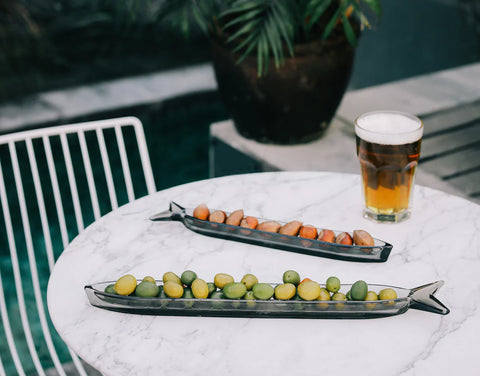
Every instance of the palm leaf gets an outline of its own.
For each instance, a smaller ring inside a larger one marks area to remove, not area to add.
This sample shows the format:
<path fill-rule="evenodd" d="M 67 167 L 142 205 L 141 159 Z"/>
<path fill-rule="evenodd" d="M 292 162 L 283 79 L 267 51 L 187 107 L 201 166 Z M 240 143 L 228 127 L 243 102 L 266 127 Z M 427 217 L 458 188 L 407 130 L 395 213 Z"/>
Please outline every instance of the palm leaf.
<path fill-rule="evenodd" d="M 239 38 L 243 35 L 245 34 L 254 33 L 258 24 L 262 22 L 260 19 L 253 19 L 255 20 L 251 20 L 251 22 L 245 24 L 227 39 L 227 43 L 229 43 Z"/>
<path fill-rule="evenodd" d="M 231 21 L 225 24 L 224 28 L 229 28 L 234 25 L 251 20 L 257 16 L 262 12 L 262 9 L 253 9 L 245 13 L 240 16 L 235 18 Z"/>
<path fill-rule="evenodd" d="M 213 21 L 220 12 L 219 4 L 220 0 L 199 1 L 195 0 L 164 0 L 158 12 L 157 21 L 161 21 L 168 20 L 174 30 L 180 30 L 185 37 L 188 37 L 190 33 L 190 27 L 193 19 L 203 32 L 207 34 L 211 31 Z"/>
<path fill-rule="evenodd" d="M 349 7 L 353 7 L 353 15 L 360 23 L 362 27 L 370 27 L 370 17 L 381 16 L 381 0 L 162 0 L 162 5 L 159 14 L 170 16 L 176 28 L 186 35 L 190 32 L 190 24 L 193 19 L 205 33 L 212 35 L 223 28 L 227 36 L 226 42 L 232 44 L 232 50 L 241 56 L 237 61 L 241 61 L 254 52 L 258 59 L 258 72 L 260 76 L 268 71 L 268 65 L 271 57 L 277 68 L 284 64 L 286 49 L 290 56 L 294 56 L 293 40 L 302 32 L 309 39 L 308 32 L 321 21 L 322 16 L 331 8 L 336 9 L 323 30 L 322 39 L 328 38 L 337 25 L 341 21 L 346 38 L 353 46 L 357 46 L 357 37 L 352 26 L 352 19 L 344 13 Z"/>
<path fill-rule="evenodd" d="M 338 8 L 328 23 L 324 30 L 322 37 L 324 39 L 328 38 L 328 37 L 335 27 L 339 18 L 340 14 L 341 16 L 342 9 L 340 8 Z"/>
<path fill-rule="evenodd" d="M 242 13 L 247 12 L 262 5 L 262 1 L 245 1 L 239 0 L 241 1 L 236 1 L 231 5 L 230 9 L 227 10 L 221 13 L 220 16 L 223 17 L 233 14 Z"/>
<path fill-rule="evenodd" d="M 331 4 L 331 0 L 313 0 L 308 3 L 305 12 L 305 19 L 308 19 L 308 23 L 306 25 L 307 30 L 311 29 L 315 25 Z"/>
<path fill-rule="evenodd" d="M 288 22 L 288 15 L 282 14 L 281 15 L 281 11 L 274 7 L 273 6 L 272 11 L 279 21 L 276 26 L 278 28 L 291 56 L 294 56 L 293 40 L 294 38 L 294 30 L 292 26 L 295 23 L 292 21 Z M 282 16 L 286 16 L 285 18 L 286 22 L 284 24 L 282 21 Z M 291 12 L 290 15 L 291 17 Z"/>
<path fill-rule="evenodd" d="M 284 59 L 284 55 L 283 46 L 286 45 L 291 55 L 293 55 L 293 36 L 294 30 L 292 26 L 292 16 L 288 9 L 289 1 L 271 0 L 245 1 L 237 0 L 228 11 L 221 14 L 231 19 L 225 24 L 225 29 L 234 29 L 233 33 L 227 39 L 227 43 L 237 43 L 234 51 L 239 52 L 243 51 L 241 58 L 236 61 L 241 61 L 256 48 L 257 62 L 257 71 L 259 76 L 267 73 L 271 54 L 276 67 L 282 66 Z"/>
<path fill-rule="evenodd" d="M 380 0 L 361 0 L 361 2 L 365 4 L 377 14 L 377 16 L 380 16 L 382 13 L 382 9 L 381 5 Z"/>
<path fill-rule="evenodd" d="M 357 38 L 348 18 L 347 18 L 345 14 L 342 14 L 342 18 L 343 28 L 347 39 L 350 43 L 352 46 L 356 47 L 357 45 Z"/>
<path fill-rule="evenodd" d="M 238 63 L 244 60 L 253 50 L 253 49 L 257 47 L 258 42 L 258 38 L 256 34 L 252 34 L 248 37 L 239 45 L 232 51 L 237 52 L 238 52 L 242 49 L 245 48 L 245 49 L 242 55 L 237 60 Z"/>
<path fill-rule="evenodd" d="M 269 53 L 268 44 L 266 40 L 265 31 L 266 30 L 262 30 L 259 41 L 257 49 L 257 74 L 260 78 L 262 76 L 264 72 L 267 73 L 268 71 L 269 57 Z"/>
<path fill-rule="evenodd" d="M 353 12 L 356 17 L 360 20 L 361 25 L 366 27 L 369 28 L 370 28 L 370 23 L 364 12 L 361 10 L 358 4 L 359 3 L 354 2 L 352 3 L 353 7 Z"/>
<path fill-rule="evenodd" d="M 267 26 L 265 30 L 267 39 L 273 54 L 274 58 L 275 65 L 277 69 L 284 63 L 284 58 L 283 56 L 281 40 L 278 35 L 277 36 L 278 31 L 271 22 Z"/>

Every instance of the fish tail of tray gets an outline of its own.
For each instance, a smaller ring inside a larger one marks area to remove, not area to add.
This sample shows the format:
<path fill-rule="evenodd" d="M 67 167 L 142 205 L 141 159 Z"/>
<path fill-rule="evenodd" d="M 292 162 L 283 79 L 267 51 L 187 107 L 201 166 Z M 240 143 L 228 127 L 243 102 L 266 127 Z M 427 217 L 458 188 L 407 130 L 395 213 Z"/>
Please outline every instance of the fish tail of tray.
<path fill-rule="evenodd" d="M 150 217 L 149 219 L 153 221 L 182 221 L 185 214 L 185 208 L 172 201 L 171 203 L 170 201 L 169 209 L 165 211 L 156 214 Z"/>
<path fill-rule="evenodd" d="M 385 262 L 387 261 L 393 247 L 394 246 L 390 244 L 385 242 L 385 245 L 383 246 L 381 251 L 380 254 L 378 262 Z"/>
<path fill-rule="evenodd" d="M 439 288 L 444 285 L 444 281 L 440 280 L 432 283 L 417 287 L 411 290 L 409 297 L 411 298 L 410 308 L 431 312 L 444 315 L 448 314 L 450 311 L 444 304 L 437 299 L 434 295 Z"/>

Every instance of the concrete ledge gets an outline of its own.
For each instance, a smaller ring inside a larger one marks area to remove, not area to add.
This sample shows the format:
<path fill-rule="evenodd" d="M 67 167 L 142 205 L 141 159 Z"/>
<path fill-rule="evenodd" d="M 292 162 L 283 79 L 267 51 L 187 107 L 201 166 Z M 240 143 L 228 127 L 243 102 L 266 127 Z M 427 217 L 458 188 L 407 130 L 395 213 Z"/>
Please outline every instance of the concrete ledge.
<path fill-rule="evenodd" d="M 453 126 L 455 120 L 479 118 L 477 103 L 480 99 L 480 63 L 457 68 L 350 92 L 346 94 L 336 116 L 325 135 L 319 140 L 303 145 L 284 146 L 263 144 L 247 139 L 239 135 L 231 121 L 225 121 L 211 125 L 210 177 L 219 176 L 237 171 L 250 172 L 281 170 L 317 170 L 359 173 L 353 125 L 355 118 L 362 113 L 375 110 L 390 109 L 412 113 L 432 120 L 432 128 L 438 129 L 442 127 Z M 466 192 L 454 186 L 430 171 L 423 170 L 420 164 L 417 174 L 417 183 L 473 200 Z M 243 171 L 236 160 L 240 156 L 251 167 Z M 222 152 L 214 147 L 217 141 L 229 146 L 231 150 L 223 147 Z M 430 124 L 426 123 L 425 134 Z M 429 148 L 426 141 L 425 149 Z"/>
<path fill-rule="evenodd" d="M 267 166 L 268 170 L 284 170 L 295 171 L 312 170 L 358 172 L 358 168 L 355 153 L 355 140 L 344 132 L 348 126 L 339 119 L 334 119 L 328 130 L 322 138 L 306 144 L 284 146 L 259 143 L 245 138 L 237 132 L 232 121 L 225 121 L 212 124 L 210 131 L 212 137 L 219 139 L 245 155 L 257 161 L 263 166 Z M 209 172 L 212 177 L 217 175 L 214 169 Z M 224 162 L 234 164 L 235 161 L 228 160 Z"/>
<path fill-rule="evenodd" d="M 0 106 L 0 132 L 4 133 L 30 127 L 47 122 L 66 122 L 71 118 L 128 107 L 161 102 L 168 99 L 197 92 L 217 90 L 217 86 L 212 67 L 209 63 L 195 66 L 157 73 L 105 82 L 63 90 L 52 91 L 38 94 L 26 99 L 19 103 L 8 103 Z"/>
<path fill-rule="evenodd" d="M 246 173 L 276 171 L 326 171 L 352 173 L 360 173 L 356 152 L 355 137 L 344 131 L 349 127 L 337 118 L 332 123 L 328 131 L 323 138 L 307 144 L 283 146 L 262 144 L 242 137 L 236 130 L 232 121 L 225 121 L 212 124 L 210 130 L 211 139 L 210 154 L 210 177 L 214 177 L 238 173 Z M 420 167 L 417 171 L 416 180 L 418 184 L 441 190 L 461 197 L 469 198 L 464 192 L 452 186 L 434 174 L 424 170 Z M 219 148 L 216 142 L 220 142 L 231 148 Z"/>
<path fill-rule="evenodd" d="M 363 113 L 376 110 L 395 110 L 408 112 L 421 116 L 476 101 L 480 98 L 480 63 L 476 63 L 416 77 L 349 92 L 345 96 L 337 112 L 337 116 L 352 125 L 356 117 Z"/>

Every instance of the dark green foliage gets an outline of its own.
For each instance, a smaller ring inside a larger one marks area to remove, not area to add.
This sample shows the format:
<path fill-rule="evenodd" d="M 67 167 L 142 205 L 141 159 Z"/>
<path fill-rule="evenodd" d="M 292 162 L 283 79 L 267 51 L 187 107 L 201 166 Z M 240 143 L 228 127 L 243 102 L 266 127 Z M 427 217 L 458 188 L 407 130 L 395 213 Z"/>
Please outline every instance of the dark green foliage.
<path fill-rule="evenodd" d="M 294 55 L 293 44 L 300 40 L 309 40 L 320 34 L 323 39 L 328 39 L 336 28 L 342 28 L 348 40 L 355 47 L 357 43 L 357 36 L 352 22 L 358 23 L 361 28 L 370 27 L 372 14 L 378 17 L 382 14 L 380 0 L 226 0 L 222 1 L 214 0 L 197 1 L 193 0 L 168 0 L 160 11 L 161 17 L 171 16 L 172 25 L 179 27 L 187 35 L 190 21 L 195 20 L 203 31 L 211 37 L 220 38 L 232 45 L 232 49 L 240 55 L 238 61 L 242 61 L 247 55 L 256 54 L 258 62 L 258 75 L 265 73 L 271 57 L 277 68 L 282 65 L 286 52 L 290 57 Z"/>

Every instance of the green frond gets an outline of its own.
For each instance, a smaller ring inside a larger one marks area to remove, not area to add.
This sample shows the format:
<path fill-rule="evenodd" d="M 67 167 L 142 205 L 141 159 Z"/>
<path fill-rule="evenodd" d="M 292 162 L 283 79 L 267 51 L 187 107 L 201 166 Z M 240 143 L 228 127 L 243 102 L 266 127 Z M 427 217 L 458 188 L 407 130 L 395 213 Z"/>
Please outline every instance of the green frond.
<path fill-rule="evenodd" d="M 377 16 L 381 16 L 382 12 L 382 8 L 380 0 L 361 0 L 361 3 L 363 3 L 366 5 L 375 12 Z"/>
<path fill-rule="evenodd" d="M 278 35 L 278 31 L 275 27 L 270 20 L 270 21 L 265 30 L 266 32 L 266 36 L 274 57 L 275 67 L 278 69 L 284 62 L 284 56 L 283 58 L 281 39 Z"/>
<path fill-rule="evenodd" d="M 268 71 L 269 55 L 269 51 L 264 29 L 263 31 L 262 29 L 257 49 L 257 73 L 260 78 L 262 76 L 264 72 L 267 73 Z"/>
<path fill-rule="evenodd" d="M 361 22 L 361 25 L 370 28 L 372 23 L 370 18 L 375 18 L 377 21 L 381 17 L 382 13 L 382 8 L 379 0 L 361 0 L 358 6 L 356 3 L 356 15 Z"/>
<path fill-rule="evenodd" d="M 340 16 L 341 16 L 342 10 L 341 8 L 338 8 L 328 23 L 324 30 L 322 37 L 323 39 L 327 39 L 328 37 L 335 27 Z"/>
<path fill-rule="evenodd" d="M 293 16 L 288 8 L 290 1 L 268 0 L 246 1 L 237 0 L 228 11 L 222 14 L 228 21 L 225 26 L 227 32 L 231 30 L 231 34 L 227 39 L 227 43 L 236 43 L 234 50 L 238 52 L 244 51 L 240 59 L 244 59 L 247 51 L 250 53 L 256 48 L 256 52 L 258 63 L 258 74 L 260 76 L 268 72 L 268 67 L 271 56 L 276 67 L 280 67 L 284 61 L 284 45 L 293 56 L 294 23 Z"/>
<path fill-rule="evenodd" d="M 245 34 L 255 33 L 257 29 L 256 29 L 258 25 L 263 21 L 259 19 L 255 19 L 250 21 L 252 22 L 246 23 L 239 29 L 227 39 L 227 43 L 229 43 L 241 37 Z"/>
<path fill-rule="evenodd" d="M 257 16 L 262 12 L 262 9 L 256 8 L 258 9 L 253 9 L 240 16 L 235 18 L 229 22 L 225 24 L 224 28 L 229 28 L 239 23 L 245 22 L 253 19 Z"/>
<path fill-rule="evenodd" d="M 216 35 L 221 31 L 226 37 L 226 43 L 230 45 L 233 51 L 240 56 L 237 61 L 241 61 L 251 54 L 257 55 L 259 76 L 265 74 L 268 70 L 269 61 L 273 60 L 275 67 L 280 67 L 284 62 L 286 53 L 294 57 L 294 40 L 302 38 L 308 40 L 314 36 L 309 33 L 316 26 L 323 27 L 322 38 L 327 39 L 336 27 L 342 25 L 344 34 L 352 46 L 357 46 L 357 36 L 353 26 L 355 18 L 362 27 L 370 27 L 375 18 L 380 17 L 382 11 L 381 0 L 162 0 L 159 19 L 168 19 L 177 30 L 181 30 L 183 34 L 189 35 L 192 20 L 208 35 Z M 123 0 L 131 2 L 132 6 L 137 2 L 134 0 Z M 330 18 L 324 20 L 328 13 Z"/>
<path fill-rule="evenodd" d="M 180 30 L 185 37 L 189 37 L 192 21 L 194 21 L 204 33 L 209 34 L 213 20 L 217 17 L 220 12 L 220 0 L 204 0 L 200 1 L 194 0 L 164 0 L 158 14 L 159 14 L 158 21 L 168 21 L 173 29 Z"/>
<path fill-rule="evenodd" d="M 291 18 L 295 16 L 294 12 L 289 11 L 288 7 L 278 7 L 280 8 L 273 7 L 272 11 L 275 15 L 276 19 L 281 21 L 277 23 L 277 27 L 280 31 L 282 35 L 283 40 L 286 44 L 288 49 L 291 56 L 295 56 L 294 55 L 293 41 L 295 36 L 295 19 Z M 282 22 L 283 19 L 286 22 Z"/>
<path fill-rule="evenodd" d="M 345 14 L 342 14 L 342 22 L 345 35 L 350 44 L 355 47 L 357 46 L 357 38 L 348 18 L 347 18 Z"/>
<path fill-rule="evenodd" d="M 237 61 L 238 62 L 239 62 L 243 61 L 246 57 L 252 53 L 253 49 L 257 47 L 258 41 L 257 35 L 256 34 L 252 34 L 249 36 L 237 46 L 234 48 L 233 52 L 239 52 L 243 49 L 245 49 L 243 53 Z"/>
<path fill-rule="evenodd" d="M 312 0 L 308 2 L 306 8 L 304 18 L 309 20 L 306 26 L 307 30 L 311 29 L 315 25 L 331 4 L 332 0 Z"/>
<path fill-rule="evenodd" d="M 240 0 L 240 1 L 236 0 L 238 1 L 234 1 L 230 8 L 224 11 L 220 14 L 220 17 L 224 17 L 233 14 L 241 14 L 249 11 L 253 9 L 258 8 L 262 6 L 263 1 L 244 1 Z"/>

